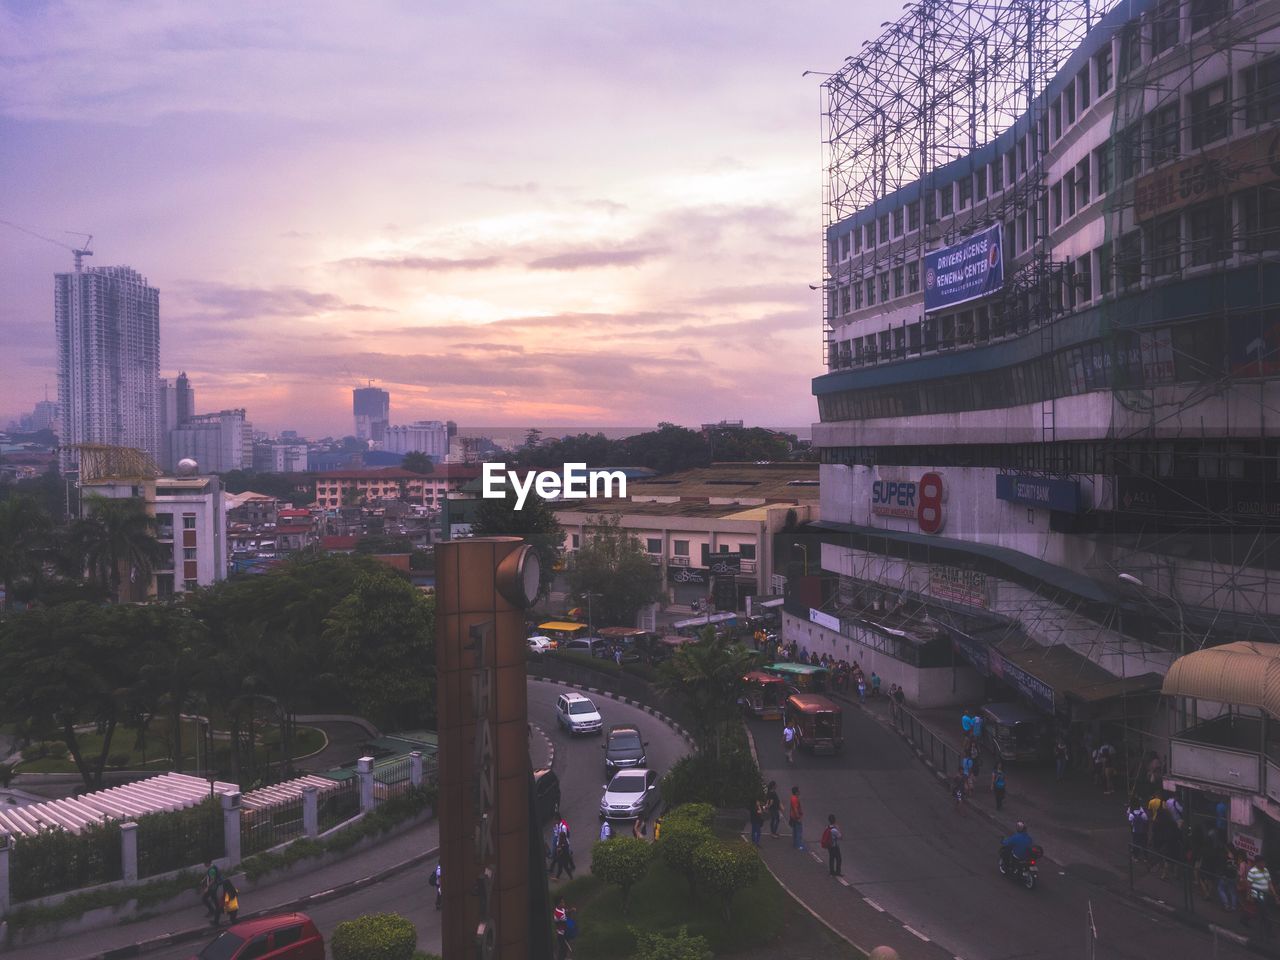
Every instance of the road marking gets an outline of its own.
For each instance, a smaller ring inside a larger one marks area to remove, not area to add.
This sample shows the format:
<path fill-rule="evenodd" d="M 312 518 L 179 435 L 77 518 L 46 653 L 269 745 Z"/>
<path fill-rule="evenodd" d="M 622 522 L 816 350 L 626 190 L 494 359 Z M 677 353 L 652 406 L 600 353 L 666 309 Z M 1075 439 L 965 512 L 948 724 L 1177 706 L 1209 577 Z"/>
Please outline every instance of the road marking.
<path fill-rule="evenodd" d="M 815 851 L 810 851 L 811 855 L 815 861 L 821 863 L 822 859 L 821 855 Z"/>
<path fill-rule="evenodd" d="M 908 925 L 904 924 L 904 929 L 906 930 L 924 942 L 931 942 L 929 937 Z"/>
<path fill-rule="evenodd" d="M 837 876 L 837 880 L 842 886 L 849 887 L 850 885 L 848 880 L 841 876 Z"/>
<path fill-rule="evenodd" d="M 884 908 L 870 898 L 864 897 L 864 902 L 866 903 L 878 912 L 882 913 L 886 912 Z"/>

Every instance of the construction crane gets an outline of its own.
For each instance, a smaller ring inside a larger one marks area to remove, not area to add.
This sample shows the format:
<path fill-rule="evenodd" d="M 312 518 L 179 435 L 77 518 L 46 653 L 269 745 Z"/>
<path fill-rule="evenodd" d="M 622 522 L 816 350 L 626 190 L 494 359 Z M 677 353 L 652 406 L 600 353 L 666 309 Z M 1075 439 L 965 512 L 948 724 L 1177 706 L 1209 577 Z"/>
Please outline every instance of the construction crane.
<path fill-rule="evenodd" d="M 80 233 L 72 231 L 63 231 L 73 236 L 83 237 L 84 241 L 78 248 L 49 237 L 7 220 L 0 219 L 0 223 L 28 235 L 56 245 L 72 252 L 74 257 L 75 270 L 78 274 L 82 269 L 82 257 L 94 255 L 91 247 L 93 236 L 89 234 Z"/>

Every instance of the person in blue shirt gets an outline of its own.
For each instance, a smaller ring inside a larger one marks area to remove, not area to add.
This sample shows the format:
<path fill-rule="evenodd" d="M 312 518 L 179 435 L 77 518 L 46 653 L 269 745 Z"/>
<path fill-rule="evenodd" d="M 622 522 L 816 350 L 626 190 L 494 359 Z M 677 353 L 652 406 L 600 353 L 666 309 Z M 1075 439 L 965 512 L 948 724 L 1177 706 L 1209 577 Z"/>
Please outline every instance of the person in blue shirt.
<path fill-rule="evenodd" d="M 962 713 L 961 722 L 962 730 L 965 735 L 971 734 L 973 721 L 969 711 L 967 709 Z"/>
<path fill-rule="evenodd" d="M 1026 861 L 1030 859 L 1033 841 L 1026 829 L 1024 821 L 1017 821 L 1015 833 L 1002 841 L 1001 852 L 1006 858 L 1011 856 L 1019 860 Z"/>

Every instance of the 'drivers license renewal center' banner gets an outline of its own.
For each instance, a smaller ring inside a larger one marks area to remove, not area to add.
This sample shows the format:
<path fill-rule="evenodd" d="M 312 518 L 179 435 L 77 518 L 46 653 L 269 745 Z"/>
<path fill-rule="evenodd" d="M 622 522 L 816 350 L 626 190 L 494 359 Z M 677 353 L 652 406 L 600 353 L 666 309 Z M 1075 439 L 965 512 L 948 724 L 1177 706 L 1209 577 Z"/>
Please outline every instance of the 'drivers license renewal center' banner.
<path fill-rule="evenodd" d="M 932 311 L 989 295 L 998 291 L 1003 284 L 1001 226 L 998 224 L 955 245 L 927 253 L 925 257 L 925 311 Z"/>

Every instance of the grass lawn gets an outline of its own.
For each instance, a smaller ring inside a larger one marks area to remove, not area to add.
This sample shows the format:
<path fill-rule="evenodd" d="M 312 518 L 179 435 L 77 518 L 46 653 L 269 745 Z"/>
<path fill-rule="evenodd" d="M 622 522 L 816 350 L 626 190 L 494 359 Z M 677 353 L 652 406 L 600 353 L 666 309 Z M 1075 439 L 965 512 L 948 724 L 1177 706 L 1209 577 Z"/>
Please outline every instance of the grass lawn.
<path fill-rule="evenodd" d="M 144 751 L 134 748 L 134 731 L 118 729 L 112 739 L 110 755 L 129 754 L 125 769 L 169 769 L 170 763 L 165 750 L 165 740 L 154 731 L 149 738 L 144 762 Z M 77 773 L 73 760 L 69 759 L 46 757 L 41 759 L 20 762 L 15 773 Z M 294 757 L 305 756 L 321 749 L 325 741 L 324 734 L 318 729 L 304 726 L 298 728 L 294 740 Z M 279 728 L 270 728 L 259 740 L 257 752 L 262 763 L 279 759 Z M 183 729 L 184 767 L 189 770 L 195 767 L 196 723 L 186 722 Z M 101 749 L 102 737 L 97 734 L 81 734 L 79 740 L 82 754 L 86 759 L 95 758 Z M 229 745 L 226 739 L 217 739 L 215 730 L 215 765 L 225 768 L 229 766 Z"/>
<path fill-rule="evenodd" d="M 688 881 L 656 860 L 643 881 L 633 888 L 627 915 L 622 914 L 622 891 L 587 874 L 566 885 L 552 884 L 551 899 L 565 896 L 568 904 L 576 907 L 579 935 L 574 942 L 574 960 L 609 960 L 631 956 L 637 944 L 629 928 L 673 934 L 684 924 L 692 935 L 705 936 L 716 956 L 734 955 L 739 957 L 820 956 L 843 960 L 862 958 L 797 905 L 765 870 L 754 885 L 735 894 L 730 921 L 725 921 L 721 902 L 706 895 L 691 899 Z"/>

